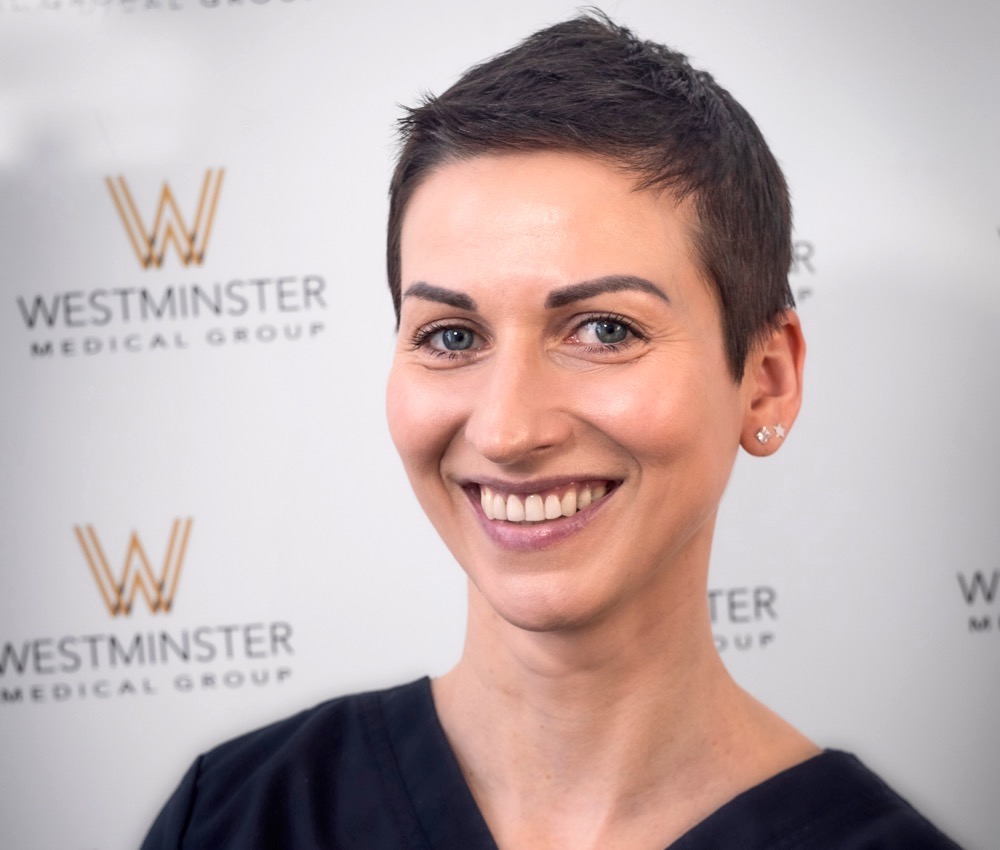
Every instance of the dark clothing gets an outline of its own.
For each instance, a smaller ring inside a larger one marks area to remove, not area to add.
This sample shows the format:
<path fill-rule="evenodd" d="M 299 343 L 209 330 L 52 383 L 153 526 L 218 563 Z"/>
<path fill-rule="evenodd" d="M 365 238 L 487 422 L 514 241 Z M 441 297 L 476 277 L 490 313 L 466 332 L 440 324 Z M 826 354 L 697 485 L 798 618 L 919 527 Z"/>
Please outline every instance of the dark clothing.
<path fill-rule="evenodd" d="M 322 848 L 354 848 L 368 850 L 497 850 L 437 719 L 428 678 L 395 689 L 334 699 L 286 720 L 235 739 L 198 758 L 154 824 L 143 845 L 144 850 L 310 850 Z M 669 850 L 930 850 L 957 848 L 849 753 L 828 751 L 737 796 L 670 846 Z"/>

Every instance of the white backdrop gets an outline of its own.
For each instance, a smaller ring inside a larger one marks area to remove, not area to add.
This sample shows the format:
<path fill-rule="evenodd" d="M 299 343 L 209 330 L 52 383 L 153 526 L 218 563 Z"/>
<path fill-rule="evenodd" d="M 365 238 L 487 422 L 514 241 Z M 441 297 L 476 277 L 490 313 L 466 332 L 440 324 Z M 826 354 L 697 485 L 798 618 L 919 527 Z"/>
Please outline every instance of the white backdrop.
<path fill-rule="evenodd" d="M 463 627 L 464 581 L 412 498 L 382 421 L 393 322 L 383 269 L 385 198 L 398 105 L 445 87 L 467 66 L 576 11 L 570 2 L 519 0 L 491 6 L 447 0 L 347 4 L 311 0 L 0 0 L 0 487 L 0 846 L 20 850 L 133 849 L 190 760 L 212 743 L 339 693 L 444 671 L 458 657 Z M 604 8 L 643 35 L 678 47 L 716 75 L 755 115 L 787 172 L 795 199 L 798 264 L 792 278 L 809 344 L 806 409 L 780 454 L 766 462 L 740 459 L 720 518 L 711 593 L 719 649 L 739 680 L 822 744 L 853 749 L 968 848 L 1000 848 L 1000 741 L 995 722 L 1000 686 L 1000 450 L 991 428 L 1000 420 L 1000 220 L 999 7 L 989 2 L 757 2 L 621 0 Z M 130 238 L 145 228 L 168 240 L 161 266 L 144 267 Z M 122 578 L 132 612 L 112 614 Z"/>

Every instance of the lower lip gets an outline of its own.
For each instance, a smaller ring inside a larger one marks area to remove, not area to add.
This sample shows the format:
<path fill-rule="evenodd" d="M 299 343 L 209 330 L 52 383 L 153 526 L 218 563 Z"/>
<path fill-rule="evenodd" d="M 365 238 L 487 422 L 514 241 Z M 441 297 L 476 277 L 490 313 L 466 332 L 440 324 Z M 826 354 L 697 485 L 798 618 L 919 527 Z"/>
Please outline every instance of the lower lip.
<path fill-rule="evenodd" d="M 533 523 L 515 523 L 499 520 L 491 520 L 483 513 L 478 490 L 471 490 L 466 491 L 474 512 L 487 535 L 498 548 L 513 551 L 529 551 L 547 548 L 561 542 L 582 530 L 596 515 L 617 490 L 616 486 L 603 497 L 586 508 L 569 517 Z"/>

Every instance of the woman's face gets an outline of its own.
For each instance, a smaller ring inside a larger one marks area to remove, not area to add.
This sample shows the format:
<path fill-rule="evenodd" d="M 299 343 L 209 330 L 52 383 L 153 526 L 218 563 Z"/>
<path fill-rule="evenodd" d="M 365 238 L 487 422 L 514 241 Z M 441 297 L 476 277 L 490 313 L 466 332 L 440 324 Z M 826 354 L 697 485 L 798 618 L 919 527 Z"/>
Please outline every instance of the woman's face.
<path fill-rule="evenodd" d="M 704 577 L 716 511 L 734 460 L 749 407 L 747 381 L 737 385 L 727 370 L 717 298 L 695 268 L 686 207 L 653 192 L 633 190 L 632 179 L 600 161 L 571 154 L 549 152 L 485 156 L 440 167 L 414 194 L 402 225 L 402 320 L 386 398 L 390 430 L 416 494 L 431 520 L 486 602 L 508 622 L 533 630 L 569 629 L 618 612 L 676 605 L 681 589 L 694 590 L 694 604 L 704 607 Z"/>

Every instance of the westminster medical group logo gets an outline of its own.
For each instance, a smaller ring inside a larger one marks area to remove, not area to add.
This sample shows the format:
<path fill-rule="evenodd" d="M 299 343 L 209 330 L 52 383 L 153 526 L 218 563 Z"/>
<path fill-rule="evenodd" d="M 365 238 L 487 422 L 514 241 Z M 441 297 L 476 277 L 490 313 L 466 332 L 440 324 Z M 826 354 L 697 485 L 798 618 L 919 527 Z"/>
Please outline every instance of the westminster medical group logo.
<path fill-rule="evenodd" d="M 214 220 L 225 169 L 210 169 L 205 172 L 195 213 L 190 225 L 185 221 L 169 183 L 163 182 L 153 221 L 147 226 L 139 212 L 127 182 L 123 176 L 105 178 L 107 185 L 132 247 L 142 268 L 161 267 L 168 248 L 173 247 L 183 266 L 202 265 Z"/>
<path fill-rule="evenodd" d="M 74 527 L 74 532 L 99 589 L 103 600 L 111 616 L 131 615 L 137 593 L 142 595 L 151 613 L 169 612 L 177 589 L 193 520 L 189 518 L 173 520 L 166 550 L 158 578 L 137 532 L 133 530 L 129 537 L 121 571 L 115 576 L 95 528 L 91 525 Z"/>
<path fill-rule="evenodd" d="M 224 257 L 239 256 L 240 244 L 255 245 L 267 225 L 265 219 L 241 209 L 242 216 L 233 221 L 234 211 L 227 207 L 227 193 L 235 179 L 222 167 L 209 167 L 199 172 L 154 180 L 142 175 L 109 174 L 94 192 L 95 212 L 102 224 L 93 226 L 95 238 L 80 240 L 95 261 L 111 256 L 131 263 L 131 270 L 105 284 L 93 284 L 101 275 L 87 270 L 87 256 L 72 258 L 75 278 L 56 291 L 43 290 L 46 281 L 35 281 L 38 291 L 15 294 L 16 310 L 24 331 L 25 354 L 31 360 L 42 362 L 68 358 L 99 359 L 110 356 L 183 354 L 206 349 L 242 349 L 284 345 L 320 338 L 325 332 L 324 316 L 328 303 L 327 282 L 322 274 L 298 270 L 220 272 L 230 261 L 219 262 L 214 254 L 221 246 Z M 108 242 L 110 230 L 117 230 L 118 238 Z M 53 216 L 62 214 L 61 208 L 50 211 Z M 78 223 L 86 229 L 89 219 Z"/>
<path fill-rule="evenodd" d="M 90 624 L 74 633 L 38 637 L 35 633 L 16 636 L 0 635 L 0 710 L 50 703 L 149 698 L 167 694 L 238 692 L 251 694 L 258 689 L 282 685 L 292 677 L 294 628 L 290 621 L 263 618 L 250 622 L 227 619 L 224 600 L 218 600 L 211 622 L 198 624 L 178 620 L 178 594 L 182 569 L 204 570 L 209 566 L 198 560 L 193 518 L 183 517 L 172 519 L 163 549 L 149 547 L 148 539 L 157 539 L 133 529 L 126 535 L 109 535 L 84 522 L 72 528 L 80 556 L 62 567 L 68 570 L 89 572 L 94 584 L 94 595 L 74 601 Z M 30 613 L 21 628 L 30 629 Z"/>

